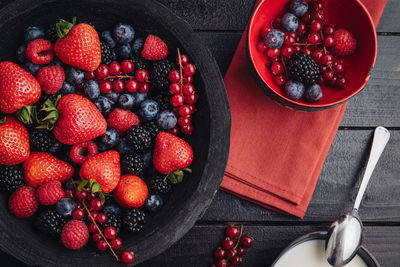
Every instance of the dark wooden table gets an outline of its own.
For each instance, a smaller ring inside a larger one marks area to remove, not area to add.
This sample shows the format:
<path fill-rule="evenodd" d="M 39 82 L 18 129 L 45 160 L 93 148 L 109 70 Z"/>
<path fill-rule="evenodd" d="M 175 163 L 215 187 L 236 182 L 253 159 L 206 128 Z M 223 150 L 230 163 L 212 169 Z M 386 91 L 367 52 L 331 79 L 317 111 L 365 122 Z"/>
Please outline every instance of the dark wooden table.
<path fill-rule="evenodd" d="M 224 234 L 224 229 L 229 222 L 243 223 L 246 233 L 255 237 L 254 247 L 249 250 L 241 266 L 269 266 L 284 247 L 299 236 L 312 231 L 326 230 L 330 222 L 345 211 L 351 209 L 360 181 L 367 158 L 374 128 L 380 125 L 387 127 L 391 133 L 391 139 L 374 173 L 361 206 L 360 214 L 365 226 L 364 244 L 374 255 L 383 267 L 400 267 L 400 18 L 400 0 L 389 0 L 378 28 L 378 58 L 370 80 L 363 92 L 351 100 L 325 163 L 309 208 L 303 220 L 273 212 L 223 192 L 219 191 L 210 207 L 190 232 L 164 253 L 140 266 L 207 266 L 213 262 L 212 251 L 221 244 Z M 159 0 L 179 16 L 183 17 L 193 28 L 212 52 L 218 63 L 222 74 L 224 75 L 251 13 L 255 0 Z M 20 262 L 3 253 L 0 253 L 1 266 L 23 266 Z"/>

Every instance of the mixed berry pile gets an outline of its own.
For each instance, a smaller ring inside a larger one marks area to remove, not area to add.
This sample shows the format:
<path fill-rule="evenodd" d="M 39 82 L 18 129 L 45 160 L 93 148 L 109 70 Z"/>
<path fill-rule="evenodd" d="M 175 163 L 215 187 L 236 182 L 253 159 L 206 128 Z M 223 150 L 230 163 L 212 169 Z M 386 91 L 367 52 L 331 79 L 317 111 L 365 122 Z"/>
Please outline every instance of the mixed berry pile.
<path fill-rule="evenodd" d="M 334 25 L 326 24 L 324 16 L 324 0 L 293 0 L 289 3 L 288 12 L 281 17 L 276 18 L 261 29 L 259 41 L 257 45 L 258 51 L 265 53 L 268 57 L 267 67 L 274 76 L 274 83 L 282 88 L 285 96 L 292 100 L 297 100 L 302 98 L 309 102 L 317 102 L 322 98 L 323 94 L 320 86 L 323 85 L 340 89 L 346 89 L 348 82 L 348 77 L 345 76 L 345 70 L 344 63 L 341 57 L 353 54 L 357 46 L 357 42 L 352 33 L 345 29 L 335 29 Z"/>
<path fill-rule="evenodd" d="M 132 25 L 120 23 L 110 30 L 103 31 L 99 34 L 90 22 L 77 23 L 74 18 L 72 23 L 62 20 L 45 30 L 38 27 L 28 27 L 25 32 L 24 43 L 17 50 L 18 64 L 7 61 L 0 64 L 0 190 L 10 193 L 9 204 L 10 212 L 20 219 L 34 216 L 35 226 L 38 231 L 61 240 L 66 248 L 76 250 L 91 242 L 100 251 L 110 250 L 117 261 L 128 263 L 134 261 L 133 251 L 125 251 L 118 255 L 117 251 L 123 247 L 122 235 L 129 233 L 136 234 L 144 229 L 147 214 L 159 211 L 175 183 L 181 182 L 193 159 L 193 151 L 189 144 L 178 135 L 192 135 L 193 129 L 191 119 L 196 110 L 197 95 L 193 84 L 196 68 L 187 55 L 172 51 L 160 37 L 146 33 L 137 34 Z"/>

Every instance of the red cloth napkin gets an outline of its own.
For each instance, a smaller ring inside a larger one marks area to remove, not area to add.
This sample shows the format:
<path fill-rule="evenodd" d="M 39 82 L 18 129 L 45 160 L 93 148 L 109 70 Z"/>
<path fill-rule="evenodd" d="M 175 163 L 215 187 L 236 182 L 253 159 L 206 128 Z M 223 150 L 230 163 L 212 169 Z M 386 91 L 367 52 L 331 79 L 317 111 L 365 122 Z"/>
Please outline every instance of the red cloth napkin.
<path fill-rule="evenodd" d="M 303 219 L 305 214 L 327 154 L 335 136 L 345 110 L 347 103 L 328 110 L 316 112 L 309 112 L 295 111 L 284 107 L 270 99 L 257 85 L 250 71 L 246 55 L 246 30 L 241 39 L 229 68 L 224 79 L 230 103 L 232 119 L 230 155 L 224 179 L 221 185 L 221 189 L 270 209 L 292 214 Z M 386 4 L 387 0 L 362 0 L 377 25 Z"/>

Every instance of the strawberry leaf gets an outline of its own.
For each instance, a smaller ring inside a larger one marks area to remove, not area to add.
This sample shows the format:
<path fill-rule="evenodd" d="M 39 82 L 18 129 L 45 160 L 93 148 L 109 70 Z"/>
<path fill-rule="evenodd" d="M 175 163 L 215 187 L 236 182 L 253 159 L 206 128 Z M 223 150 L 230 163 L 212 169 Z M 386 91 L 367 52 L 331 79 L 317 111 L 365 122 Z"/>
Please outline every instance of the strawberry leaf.
<path fill-rule="evenodd" d="M 189 173 L 192 173 L 192 169 L 188 168 L 187 168 L 183 169 L 183 170 Z"/>
<path fill-rule="evenodd" d="M 170 181 L 171 181 L 172 184 L 177 184 L 178 182 L 178 181 L 175 175 L 173 174 L 171 174 L 168 176 Z"/>
<path fill-rule="evenodd" d="M 100 184 L 96 182 L 94 182 L 91 187 L 91 190 L 89 190 L 93 193 L 96 193 L 101 192 L 102 189 Z"/>
<path fill-rule="evenodd" d="M 0 117 L 0 124 L 2 124 L 6 122 L 6 117 L 4 116 L 5 117 Z"/>
<path fill-rule="evenodd" d="M 75 25 L 76 21 L 76 17 L 75 16 L 72 20 L 72 23 L 62 19 L 58 20 L 60 21 L 56 23 L 56 28 L 57 34 L 59 38 L 63 38 L 67 36 L 68 34 L 72 29 Z"/>
<path fill-rule="evenodd" d="M 84 180 L 81 182 L 80 183 L 77 187 L 78 191 L 80 191 L 90 182 L 88 180 Z"/>
<path fill-rule="evenodd" d="M 99 192 L 98 195 L 101 201 L 101 204 L 104 204 L 105 202 L 105 195 L 101 192 Z"/>
<path fill-rule="evenodd" d="M 36 107 L 31 105 L 27 105 L 22 108 L 23 109 L 18 110 L 16 116 L 19 121 L 26 125 L 28 125 L 32 124 L 35 116 L 36 108 Z"/>

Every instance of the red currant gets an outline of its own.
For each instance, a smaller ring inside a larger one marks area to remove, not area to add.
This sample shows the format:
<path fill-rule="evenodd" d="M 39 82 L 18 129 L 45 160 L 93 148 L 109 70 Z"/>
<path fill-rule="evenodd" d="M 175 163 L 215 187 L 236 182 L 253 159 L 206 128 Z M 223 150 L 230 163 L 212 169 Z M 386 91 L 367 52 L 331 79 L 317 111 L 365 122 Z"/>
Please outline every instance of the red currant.
<path fill-rule="evenodd" d="M 194 64 L 190 63 L 189 63 L 185 65 L 183 69 L 184 74 L 186 74 L 188 76 L 193 76 L 195 74 L 196 70 L 196 68 Z"/>
<path fill-rule="evenodd" d="M 112 83 L 113 90 L 118 93 L 122 93 L 124 90 L 124 82 L 120 79 L 115 79 Z"/>
<path fill-rule="evenodd" d="M 286 82 L 286 80 L 284 76 L 282 75 L 278 75 L 280 76 L 275 76 L 274 81 L 275 84 L 279 86 L 283 86 Z"/>
<path fill-rule="evenodd" d="M 344 77 L 340 78 L 337 82 L 337 86 L 340 88 L 345 89 L 347 86 L 347 82 L 345 78 Z"/>
<path fill-rule="evenodd" d="M 226 228 L 226 232 L 227 236 L 231 238 L 231 239 L 235 239 L 236 238 L 240 235 L 240 231 L 238 227 L 234 225 L 231 225 Z"/>
<path fill-rule="evenodd" d="M 107 215 L 103 213 L 99 213 L 96 219 L 97 222 L 99 223 L 103 223 L 107 221 Z"/>
<path fill-rule="evenodd" d="M 190 115 L 191 114 L 191 110 L 189 106 L 190 105 L 184 105 L 180 107 L 179 106 L 178 112 L 181 117 L 186 117 Z"/>
<path fill-rule="evenodd" d="M 85 72 L 85 79 L 88 80 L 94 80 L 96 78 L 96 74 L 95 76 L 94 72 L 87 72 L 89 71 Z"/>
<path fill-rule="evenodd" d="M 264 42 L 265 41 L 259 41 L 257 44 L 257 50 L 262 53 L 265 53 L 266 52 L 268 48 Z"/>
<path fill-rule="evenodd" d="M 179 57 L 177 57 L 176 61 L 178 65 L 182 64 L 182 66 L 184 66 L 189 63 L 189 57 L 185 54 L 181 54 L 180 56 L 180 60 L 179 62 Z"/>
<path fill-rule="evenodd" d="M 237 255 L 241 256 L 246 254 L 246 251 L 243 247 L 239 246 L 236 248 L 236 251 Z"/>
<path fill-rule="evenodd" d="M 177 83 L 172 83 L 171 85 L 170 83 L 169 89 L 171 94 L 179 94 L 181 91 L 181 86 Z"/>
<path fill-rule="evenodd" d="M 184 75 L 183 78 L 183 82 L 184 86 L 186 84 L 191 84 L 193 81 L 193 77 L 191 76 Z"/>
<path fill-rule="evenodd" d="M 298 37 L 296 32 L 292 32 L 287 35 L 295 39 L 296 41 L 297 37 Z"/>
<path fill-rule="evenodd" d="M 183 86 L 182 91 L 185 96 L 188 96 L 194 94 L 194 92 L 195 90 L 193 85 L 191 84 L 187 84 Z"/>
<path fill-rule="evenodd" d="M 179 117 L 178 121 L 178 125 L 182 127 L 187 126 L 191 124 L 191 118 L 189 117 Z"/>
<path fill-rule="evenodd" d="M 103 240 L 101 235 L 98 233 L 94 233 L 92 236 L 92 240 L 97 243 L 102 240 Z"/>
<path fill-rule="evenodd" d="M 334 33 L 334 27 L 331 25 L 326 25 L 324 29 L 324 34 L 327 35 L 333 35 Z"/>
<path fill-rule="evenodd" d="M 317 33 L 312 33 L 308 35 L 308 41 L 312 44 L 317 44 L 320 40 L 320 35 Z"/>
<path fill-rule="evenodd" d="M 189 105 L 190 113 L 191 114 L 193 114 L 196 110 L 194 105 Z"/>
<path fill-rule="evenodd" d="M 278 17 L 274 19 L 272 23 L 272 25 L 275 29 L 279 29 L 281 26 L 281 20 L 283 20 L 279 17 Z"/>
<path fill-rule="evenodd" d="M 91 192 L 90 194 L 89 192 L 89 199 L 96 198 L 97 197 L 96 193 Z"/>
<path fill-rule="evenodd" d="M 218 259 L 224 259 L 226 256 L 226 250 L 222 249 L 224 248 L 218 247 L 214 252 L 214 256 Z"/>
<path fill-rule="evenodd" d="M 292 46 L 285 45 L 284 47 L 283 45 L 282 51 L 282 55 L 287 58 L 289 58 L 294 54 L 294 50 Z"/>
<path fill-rule="evenodd" d="M 177 83 L 179 82 L 181 77 L 180 76 L 180 72 L 177 70 L 171 70 L 168 75 L 168 78 L 171 83 Z"/>
<path fill-rule="evenodd" d="M 273 58 L 275 58 L 279 56 L 280 52 L 280 48 L 277 48 L 273 49 L 271 48 L 267 50 L 267 53 L 268 57 Z"/>
<path fill-rule="evenodd" d="M 84 209 L 76 208 L 72 213 L 72 217 L 77 220 L 79 220 L 83 219 L 85 214 L 83 210 Z"/>
<path fill-rule="evenodd" d="M 215 266 L 216 267 L 231 267 L 228 265 L 228 261 L 225 259 L 222 259 L 218 260 Z"/>
<path fill-rule="evenodd" d="M 121 67 L 119 63 L 115 62 L 113 62 L 109 65 L 110 71 L 110 73 L 113 75 L 119 75 L 121 71 Z"/>
<path fill-rule="evenodd" d="M 324 19 L 324 14 L 323 10 L 320 10 L 313 12 L 312 17 L 312 19 L 316 20 L 320 20 L 323 21 Z"/>
<path fill-rule="evenodd" d="M 344 68 L 342 64 L 335 64 L 333 70 L 334 68 L 335 73 L 340 74 L 342 74 L 344 72 Z"/>
<path fill-rule="evenodd" d="M 176 125 L 175 127 L 171 129 L 168 131 L 169 133 L 175 135 L 176 137 L 179 133 L 179 129 Z"/>
<path fill-rule="evenodd" d="M 307 48 L 303 48 L 302 51 L 304 53 L 310 56 L 311 56 L 312 51 L 308 48 L 306 47 Z"/>
<path fill-rule="evenodd" d="M 294 49 L 295 49 L 295 53 L 297 53 L 301 51 L 301 46 L 295 46 Z"/>
<path fill-rule="evenodd" d="M 181 127 L 181 132 L 186 135 L 191 135 L 193 132 L 193 127 L 192 125 L 189 125 Z"/>
<path fill-rule="evenodd" d="M 264 39 L 266 35 L 271 29 L 269 25 L 265 25 L 267 26 L 262 27 L 260 31 L 260 40 L 264 40 Z"/>
<path fill-rule="evenodd" d="M 104 240 L 100 240 L 97 244 L 97 248 L 101 251 L 103 251 L 107 250 L 108 245 L 107 244 Z"/>
<path fill-rule="evenodd" d="M 132 93 L 136 92 L 139 88 L 139 84 L 136 80 L 132 79 L 130 79 L 125 82 L 124 87 L 128 92 Z"/>
<path fill-rule="evenodd" d="M 98 230 L 94 223 L 90 223 L 88 227 L 88 229 L 90 233 L 94 233 L 98 231 Z"/>
<path fill-rule="evenodd" d="M 105 228 L 104 232 L 104 236 L 108 239 L 112 239 L 116 238 L 117 232 L 115 227 L 111 226 L 110 226 L 106 228 Z"/>
<path fill-rule="evenodd" d="M 321 59 L 324 54 L 325 53 L 321 50 L 314 50 L 312 54 L 312 58 L 318 63 L 319 63 Z"/>
<path fill-rule="evenodd" d="M 192 94 L 187 96 L 186 95 L 184 100 L 186 104 L 192 105 L 196 103 L 198 99 L 198 95 L 195 93 Z"/>
<path fill-rule="evenodd" d="M 98 212 L 96 211 L 92 211 L 91 214 L 94 219 L 96 219 L 98 215 Z"/>
<path fill-rule="evenodd" d="M 139 85 L 139 89 L 138 89 L 140 93 L 146 93 L 148 92 L 150 88 L 148 83 L 140 83 Z"/>
<path fill-rule="evenodd" d="M 313 32 L 317 32 L 321 31 L 323 26 L 322 27 L 322 22 L 318 20 L 313 20 L 311 24 L 310 25 L 310 31 Z"/>
<path fill-rule="evenodd" d="M 292 45 L 296 42 L 296 38 L 292 36 L 289 35 L 285 37 L 285 42 L 284 40 L 285 45 L 289 45 L 288 46 Z"/>
<path fill-rule="evenodd" d="M 83 206 L 81 202 L 76 202 L 75 204 L 75 208 L 78 208 L 83 209 Z"/>
<path fill-rule="evenodd" d="M 321 65 L 320 68 L 320 72 L 323 73 L 327 71 L 328 69 L 328 67 L 324 65 Z"/>
<path fill-rule="evenodd" d="M 318 10 L 323 9 L 323 3 L 321 1 L 317 0 L 316 0 L 312 2 L 312 7 L 314 10 Z"/>
<path fill-rule="evenodd" d="M 252 246 L 254 239 L 254 238 L 247 235 L 243 235 L 241 238 L 240 243 L 243 247 L 248 248 Z"/>
<path fill-rule="evenodd" d="M 332 35 L 327 35 L 326 37 L 325 35 L 324 44 L 326 47 L 329 47 L 333 46 L 334 42 L 334 39 Z"/>
<path fill-rule="evenodd" d="M 333 56 L 330 54 L 325 54 L 321 59 L 321 63 L 325 65 L 328 65 L 332 63 L 333 61 Z"/>
<path fill-rule="evenodd" d="M 133 72 L 134 68 L 134 64 L 133 64 L 132 60 L 123 60 L 121 63 L 121 68 L 123 73 L 129 73 Z"/>
<path fill-rule="evenodd" d="M 178 107 L 183 105 L 184 101 L 185 100 L 183 95 L 181 94 L 176 94 L 171 97 L 170 102 L 173 107 Z"/>
<path fill-rule="evenodd" d="M 67 198 L 74 199 L 74 191 L 71 189 L 66 189 L 65 192 L 65 197 Z"/>
<path fill-rule="evenodd" d="M 103 80 L 99 82 L 99 85 L 100 91 L 102 94 L 106 94 L 111 93 L 112 89 L 112 83 L 108 80 Z"/>
<path fill-rule="evenodd" d="M 111 240 L 110 243 L 111 247 L 115 250 L 117 250 L 121 248 L 122 246 L 122 240 L 120 238 L 116 237 L 116 238 Z"/>
<path fill-rule="evenodd" d="M 91 210 L 96 211 L 100 211 L 103 206 L 100 199 L 99 198 L 95 198 L 90 200 L 90 204 L 89 205 Z"/>
<path fill-rule="evenodd" d="M 278 75 L 283 73 L 284 68 L 282 63 L 278 62 L 274 62 L 271 67 L 271 71 L 274 75 Z"/>
<path fill-rule="evenodd" d="M 75 196 L 77 199 L 82 201 L 86 199 L 87 198 L 88 194 L 86 191 L 82 190 L 81 191 L 77 190 L 76 189 Z"/>
<path fill-rule="evenodd" d="M 328 81 L 326 81 L 330 84 L 328 85 L 335 86 L 338 80 L 338 77 L 337 76 L 332 76 L 334 77 L 330 80 Z"/>
<path fill-rule="evenodd" d="M 306 24 L 304 22 L 300 22 L 298 25 L 298 26 L 297 30 L 296 30 L 298 34 L 302 35 L 306 33 L 307 29 Z"/>
<path fill-rule="evenodd" d="M 242 258 L 239 256 L 237 255 L 233 257 L 230 261 L 232 265 L 236 266 L 241 264 L 242 262 Z"/>
<path fill-rule="evenodd" d="M 231 259 L 235 256 L 236 256 L 237 253 L 236 253 L 234 249 L 231 249 L 227 251 L 227 253 L 226 258 Z"/>
<path fill-rule="evenodd" d="M 108 66 L 104 64 L 100 64 L 98 68 L 94 71 L 94 73 L 99 79 L 103 79 L 109 76 L 110 70 Z"/>
<path fill-rule="evenodd" d="M 125 263 L 131 263 L 134 259 L 134 253 L 131 251 L 124 251 L 121 256 L 121 260 Z"/>
<path fill-rule="evenodd" d="M 307 23 L 311 21 L 311 15 L 310 11 L 309 11 L 305 13 L 302 18 L 301 18 L 303 22 Z"/>
<path fill-rule="evenodd" d="M 149 78 L 149 74 L 147 70 L 141 69 L 136 72 L 135 76 L 139 83 L 140 82 L 147 82 L 148 78 Z"/>
<path fill-rule="evenodd" d="M 230 238 L 228 237 L 226 238 L 225 238 L 222 244 L 224 249 L 230 250 L 231 249 L 235 246 L 235 242 Z"/>
<path fill-rule="evenodd" d="M 328 81 L 332 80 L 335 75 L 334 71 L 330 70 L 329 70 L 325 72 L 324 74 L 324 78 L 327 82 Z"/>

